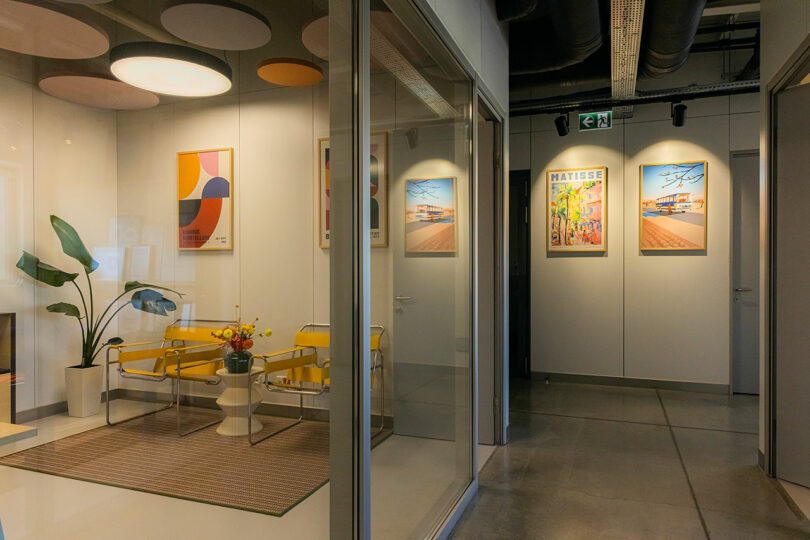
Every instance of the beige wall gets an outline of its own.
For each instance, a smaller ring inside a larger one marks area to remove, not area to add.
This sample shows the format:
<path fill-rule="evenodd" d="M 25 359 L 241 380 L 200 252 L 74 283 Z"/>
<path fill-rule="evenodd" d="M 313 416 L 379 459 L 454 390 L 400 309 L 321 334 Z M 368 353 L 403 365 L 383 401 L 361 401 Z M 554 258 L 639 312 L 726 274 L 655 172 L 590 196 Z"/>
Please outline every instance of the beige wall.
<path fill-rule="evenodd" d="M 532 371 L 542 371 L 696 382 L 726 385 L 729 381 L 730 299 L 730 199 L 729 152 L 756 148 L 757 96 L 739 96 L 690 101 L 685 127 L 672 127 L 667 103 L 635 107 L 634 118 L 618 122 L 611 131 L 579 133 L 575 125 L 567 137 L 557 136 L 552 115 L 513 119 L 511 136 L 512 170 L 532 169 L 531 217 Z M 708 160 L 708 249 L 704 255 L 646 254 L 638 250 L 639 164 L 687 160 Z M 566 256 L 546 253 L 545 239 L 546 169 L 600 166 L 608 166 L 607 209 L 607 251 L 604 255 Z"/>

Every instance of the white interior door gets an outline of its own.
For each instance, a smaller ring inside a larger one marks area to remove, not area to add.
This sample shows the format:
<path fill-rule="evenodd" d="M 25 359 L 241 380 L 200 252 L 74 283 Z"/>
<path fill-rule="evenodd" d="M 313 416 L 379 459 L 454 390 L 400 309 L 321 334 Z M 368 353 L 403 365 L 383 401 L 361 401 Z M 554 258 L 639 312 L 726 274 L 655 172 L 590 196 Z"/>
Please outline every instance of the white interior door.
<path fill-rule="evenodd" d="M 807 174 L 810 168 L 810 85 L 805 84 L 779 93 L 777 99 L 776 161 L 775 190 L 775 237 L 773 247 L 776 253 L 773 275 L 775 282 L 775 349 L 776 433 L 775 464 L 778 477 L 797 484 L 810 487 L 810 393 L 810 330 L 810 288 L 808 274 L 810 266 L 810 228 L 807 221 L 810 190 Z"/>
<path fill-rule="evenodd" d="M 733 235 L 732 258 L 732 308 L 733 330 L 732 353 L 732 391 L 736 393 L 759 394 L 759 179 L 759 154 L 745 154 L 732 156 L 731 163 L 731 172 L 733 187 Z"/>

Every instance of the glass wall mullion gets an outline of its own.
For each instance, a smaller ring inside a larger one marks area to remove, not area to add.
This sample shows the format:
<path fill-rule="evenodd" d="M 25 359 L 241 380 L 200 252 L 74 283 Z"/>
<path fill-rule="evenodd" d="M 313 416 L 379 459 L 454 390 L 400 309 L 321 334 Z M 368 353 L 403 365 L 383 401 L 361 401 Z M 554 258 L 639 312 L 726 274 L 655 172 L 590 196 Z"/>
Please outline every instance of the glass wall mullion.
<path fill-rule="evenodd" d="M 331 321 L 330 476 L 330 534 L 332 538 L 370 538 L 370 279 L 369 193 L 370 189 L 369 128 L 369 0 L 330 0 L 329 44 L 330 54 L 330 104 L 331 172 L 330 317 Z"/>

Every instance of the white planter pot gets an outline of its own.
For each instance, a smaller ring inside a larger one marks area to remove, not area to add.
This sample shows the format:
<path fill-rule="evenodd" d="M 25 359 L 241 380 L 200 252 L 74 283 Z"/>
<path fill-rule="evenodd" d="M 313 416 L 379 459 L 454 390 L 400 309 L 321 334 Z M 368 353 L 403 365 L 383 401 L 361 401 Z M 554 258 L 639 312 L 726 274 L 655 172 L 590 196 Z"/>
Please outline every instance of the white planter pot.
<path fill-rule="evenodd" d="M 76 417 L 84 417 L 91 416 L 99 412 L 101 405 L 103 366 L 95 365 L 88 368 L 69 367 L 65 369 L 66 390 L 69 416 Z"/>

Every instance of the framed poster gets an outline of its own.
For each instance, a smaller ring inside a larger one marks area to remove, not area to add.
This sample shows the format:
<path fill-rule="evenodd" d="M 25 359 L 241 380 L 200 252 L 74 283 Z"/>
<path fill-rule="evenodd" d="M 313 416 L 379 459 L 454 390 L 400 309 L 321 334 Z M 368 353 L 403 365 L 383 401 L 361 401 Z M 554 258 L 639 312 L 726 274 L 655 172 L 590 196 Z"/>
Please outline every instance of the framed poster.
<path fill-rule="evenodd" d="M 456 216 L 457 202 L 455 177 L 438 177 L 422 179 L 407 179 L 405 185 L 405 253 L 456 253 Z"/>
<path fill-rule="evenodd" d="M 178 179 L 178 249 L 183 250 L 230 250 L 233 246 L 233 148 L 222 148 L 218 149 L 183 152 L 178 153 L 177 159 Z"/>
<path fill-rule="evenodd" d="M 607 233 L 607 185 L 607 167 L 601 167 L 547 170 L 546 225 L 546 242 L 547 252 L 602 252 L 606 251 Z"/>
<path fill-rule="evenodd" d="M 707 226 L 707 161 L 702 161 L 655 164 L 641 164 L 640 169 L 640 206 L 639 245 L 641 250 L 706 250 Z"/>
<path fill-rule="evenodd" d="M 370 135 L 370 227 L 371 247 L 388 247 L 388 210 L 387 187 L 387 132 L 378 132 Z M 320 230 L 319 247 L 324 248 L 329 248 L 330 222 L 330 146 L 328 138 L 318 139 L 319 147 L 319 226 Z"/>

